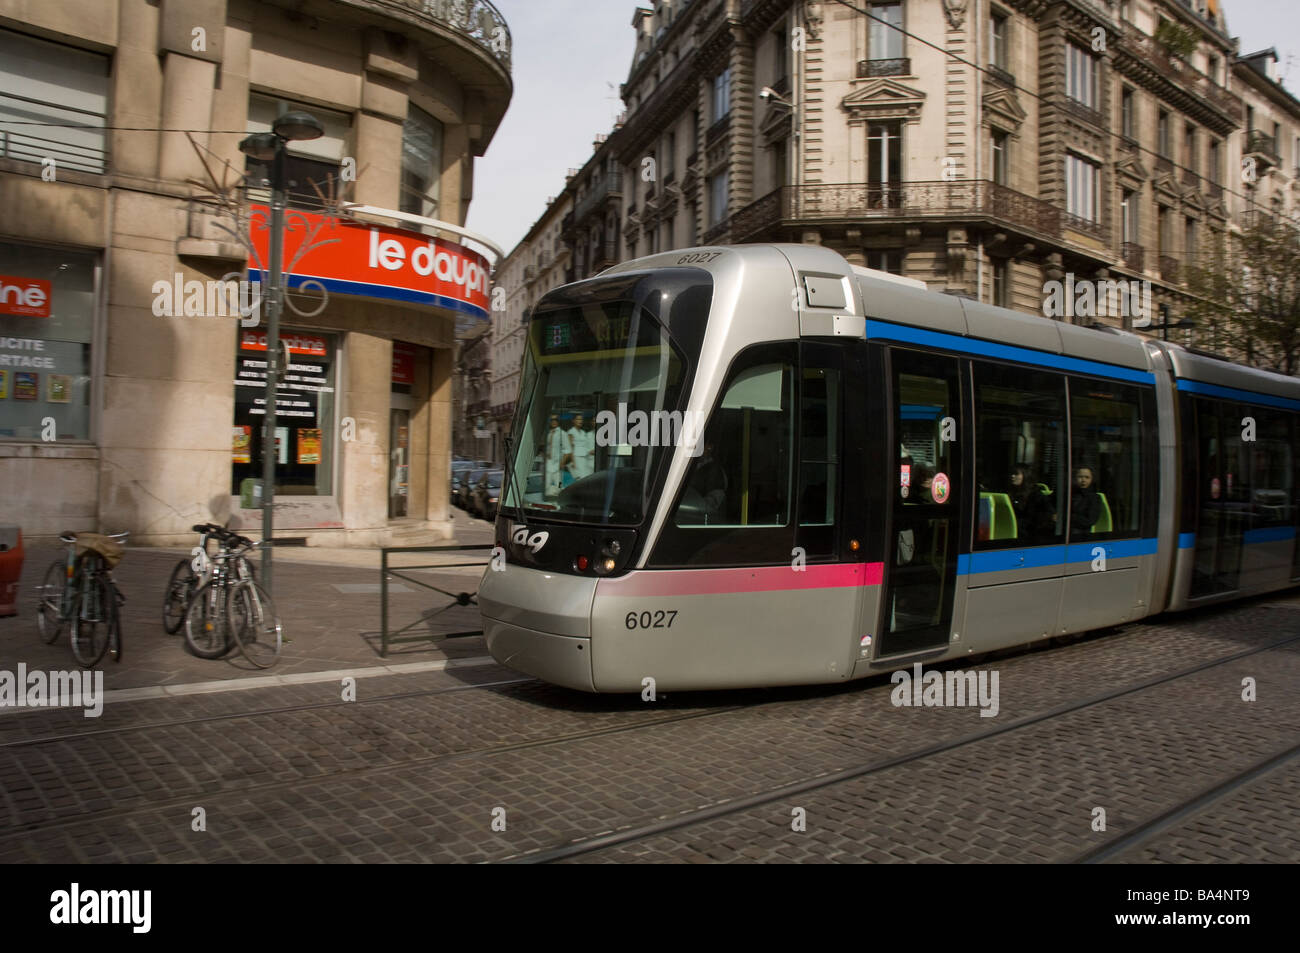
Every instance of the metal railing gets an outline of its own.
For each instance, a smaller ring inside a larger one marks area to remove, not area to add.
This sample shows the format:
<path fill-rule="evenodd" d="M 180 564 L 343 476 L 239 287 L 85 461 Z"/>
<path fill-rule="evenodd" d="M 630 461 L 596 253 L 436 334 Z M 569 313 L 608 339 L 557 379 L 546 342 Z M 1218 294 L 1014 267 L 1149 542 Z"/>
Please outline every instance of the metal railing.
<path fill-rule="evenodd" d="M 508 25 L 504 17 L 489 0 L 379 0 L 385 6 L 402 8 L 412 12 L 418 17 L 452 29 L 488 51 L 508 72 L 511 68 L 512 40 Z"/>
<path fill-rule="evenodd" d="M 1177 281 L 1180 268 L 1180 263 L 1178 259 L 1172 256 L 1166 255 L 1160 255 L 1158 260 L 1159 262 L 1159 272 L 1162 279 L 1168 281 Z"/>
<path fill-rule="evenodd" d="M 992 79 L 1010 88 L 1016 88 L 1016 83 L 1015 76 L 1007 70 L 1001 67 L 994 65 L 987 66 L 986 74 Z"/>
<path fill-rule="evenodd" d="M 1245 146 L 1242 154 L 1249 155 L 1259 155 L 1270 161 L 1272 165 L 1277 165 L 1280 161 L 1275 139 L 1261 130 L 1248 130 L 1245 134 Z"/>
<path fill-rule="evenodd" d="M 1144 263 L 1145 251 L 1143 246 L 1130 242 L 1123 242 L 1121 245 L 1121 256 L 1125 264 L 1129 267 L 1135 270 L 1140 271 L 1144 270 Z"/>
<path fill-rule="evenodd" d="M 1068 213 L 1062 213 L 1062 219 L 1064 226 L 1074 231 L 1092 235 L 1099 238 L 1103 237 L 1103 229 L 1101 223 L 1097 220 Z"/>
<path fill-rule="evenodd" d="M 56 170 L 60 168 L 98 174 L 105 173 L 107 165 L 105 114 L 0 91 L 0 102 L 4 102 L 10 116 L 9 120 L 0 119 L 0 157 L 38 163 L 48 159 L 54 160 Z M 32 122 L 41 124 L 19 125 L 16 116 L 28 117 Z"/>
<path fill-rule="evenodd" d="M 432 629 L 433 618 L 452 608 L 477 605 L 477 590 L 453 592 L 406 574 L 411 572 L 475 567 L 484 568 L 490 563 L 482 562 L 439 563 L 419 565 L 390 565 L 390 554 L 489 551 L 495 548 L 489 544 L 472 545 L 421 546 L 409 547 L 387 547 L 381 549 L 381 645 L 380 656 L 387 658 L 389 645 L 481 635 L 482 629 L 441 632 L 430 631 L 419 635 L 404 635 L 410 630 L 423 624 Z M 452 600 L 440 608 L 422 611 L 418 619 L 390 632 L 390 579 L 398 579 L 438 593 Z"/>
<path fill-rule="evenodd" d="M 910 75 L 910 58 L 904 57 L 884 59 L 866 59 L 857 61 L 856 78 L 864 78 L 903 75 Z"/>
<path fill-rule="evenodd" d="M 712 124 L 707 131 L 705 138 L 706 147 L 711 146 L 728 132 L 730 124 L 730 112 L 726 115 L 719 119 Z"/>
<path fill-rule="evenodd" d="M 1004 222 L 1016 229 L 1026 229 L 1051 237 L 1060 237 L 1063 213 L 1052 204 L 988 180 L 903 182 L 889 185 L 854 184 L 787 186 L 775 190 L 738 211 L 730 222 L 734 239 L 742 242 L 773 226 L 800 221 L 949 218 L 986 218 Z"/>

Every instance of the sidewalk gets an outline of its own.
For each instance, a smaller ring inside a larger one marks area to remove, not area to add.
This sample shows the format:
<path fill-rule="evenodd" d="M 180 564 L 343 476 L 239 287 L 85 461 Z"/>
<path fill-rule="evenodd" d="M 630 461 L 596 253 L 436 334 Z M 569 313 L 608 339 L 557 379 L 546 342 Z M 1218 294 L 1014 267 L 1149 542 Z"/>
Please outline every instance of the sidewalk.
<path fill-rule="evenodd" d="M 482 636 L 390 645 L 388 658 L 380 658 L 380 554 L 378 550 L 288 547 L 274 549 L 274 596 L 288 642 L 274 667 L 259 671 L 236 652 L 222 660 L 200 660 L 188 652 L 182 631 L 171 637 L 164 632 L 161 617 L 162 599 L 172 568 L 189 551 L 129 547 L 113 576 L 127 600 L 122 610 L 123 658 L 118 664 L 106 655 L 97 668 L 105 673 L 105 689 L 114 690 L 322 672 L 483 657 L 488 654 Z M 14 671 L 21 661 L 31 670 L 78 670 L 65 630 L 55 644 L 45 645 L 37 632 L 35 591 L 52 561 L 62 558 L 63 547 L 46 544 L 27 544 L 16 617 L 0 618 L 0 670 Z M 452 601 L 438 593 L 398 580 L 390 580 L 390 632 Z M 403 634 L 438 633 L 481 629 L 477 606 L 449 608 Z M 477 591 L 481 568 L 418 571 L 412 575 L 451 593 Z M 392 564 L 419 565 L 488 561 L 487 550 L 465 552 L 398 554 Z M 491 544 L 492 526 L 456 510 L 456 545 Z"/>

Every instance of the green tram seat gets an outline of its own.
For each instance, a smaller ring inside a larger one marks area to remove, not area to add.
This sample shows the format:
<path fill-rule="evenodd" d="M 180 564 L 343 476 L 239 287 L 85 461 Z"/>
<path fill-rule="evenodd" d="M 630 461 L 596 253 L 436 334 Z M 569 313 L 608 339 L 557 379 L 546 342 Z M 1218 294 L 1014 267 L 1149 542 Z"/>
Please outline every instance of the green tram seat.
<path fill-rule="evenodd" d="M 984 540 L 1016 539 L 1018 535 L 1017 521 L 1009 495 L 1005 493 L 980 492 L 978 538 Z"/>
<path fill-rule="evenodd" d="M 1100 492 L 1097 494 L 1100 504 L 1100 514 L 1097 522 L 1092 525 L 1090 532 L 1094 534 L 1103 533 L 1108 533 L 1112 531 L 1112 518 L 1111 511 L 1106 496 Z"/>

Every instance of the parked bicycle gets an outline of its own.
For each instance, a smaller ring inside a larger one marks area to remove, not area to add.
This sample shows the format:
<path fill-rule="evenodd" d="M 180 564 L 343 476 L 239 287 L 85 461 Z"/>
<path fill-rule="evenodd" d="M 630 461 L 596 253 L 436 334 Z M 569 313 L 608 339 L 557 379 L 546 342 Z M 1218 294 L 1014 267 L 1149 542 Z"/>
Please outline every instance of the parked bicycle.
<path fill-rule="evenodd" d="M 221 658 L 236 648 L 257 668 L 268 668 L 278 659 L 283 645 L 282 627 L 270 596 L 256 581 L 246 554 L 263 544 L 222 529 L 217 536 L 221 543 L 221 551 L 211 558 L 211 578 L 194 591 L 185 614 L 185 638 L 192 652 L 201 658 L 210 659 Z"/>
<path fill-rule="evenodd" d="M 211 576 L 211 554 L 209 550 L 209 537 L 220 539 L 220 534 L 227 532 L 226 528 L 210 523 L 193 525 L 192 530 L 199 534 L 199 544 L 192 552 L 192 556 L 179 561 L 173 569 L 164 594 L 162 615 L 165 631 L 171 635 L 177 634 L 184 623 L 190 602 L 194 594 Z"/>
<path fill-rule="evenodd" d="M 56 642 L 65 627 L 69 627 L 72 653 L 78 663 L 87 668 L 94 667 L 110 650 L 114 661 L 120 662 L 122 655 L 120 608 L 126 599 L 117 587 L 112 574 L 112 567 L 120 558 L 128 533 L 108 535 L 65 533 L 58 537 L 66 547 L 65 557 L 51 563 L 38 590 L 37 624 L 42 640 L 48 644 Z"/>

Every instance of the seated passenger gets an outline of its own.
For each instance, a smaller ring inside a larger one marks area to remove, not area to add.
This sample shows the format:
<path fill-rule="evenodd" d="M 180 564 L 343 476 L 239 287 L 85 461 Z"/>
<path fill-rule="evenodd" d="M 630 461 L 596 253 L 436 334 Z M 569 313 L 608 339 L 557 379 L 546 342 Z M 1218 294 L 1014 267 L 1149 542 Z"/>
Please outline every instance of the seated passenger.
<path fill-rule="evenodd" d="M 1046 486 L 1035 482 L 1029 468 L 1023 465 L 1016 465 L 1011 472 L 1011 487 L 1008 494 L 1016 517 L 1017 539 L 1030 540 L 1049 538 L 1054 535 L 1055 511 Z"/>
<path fill-rule="evenodd" d="M 1085 538 L 1091 534 L 1091 528 L 1101 518 L 1101 502 L 1094 484 L 1094 472 L 1090 466 L 1079 466 L 1075 472 L 1075 481 L 1071 501 L 1071 539 Z"/>

